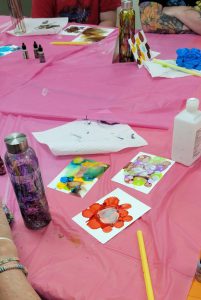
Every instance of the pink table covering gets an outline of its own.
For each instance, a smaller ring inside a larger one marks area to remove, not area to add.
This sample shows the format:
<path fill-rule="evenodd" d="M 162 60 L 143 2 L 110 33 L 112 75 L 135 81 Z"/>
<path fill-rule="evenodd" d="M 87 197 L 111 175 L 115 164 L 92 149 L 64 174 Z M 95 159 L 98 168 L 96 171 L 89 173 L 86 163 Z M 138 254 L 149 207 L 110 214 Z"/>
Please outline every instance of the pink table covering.
<path fill-rule="evenodd" d="M 179 79 L 151 79 L 145 70 L 138 70 L 134 64 L 111 65 L 112 50 L 115 38 L 115 33 L 102 43 L 88 47 L 49 47 L 50 37 L 39 38 L 44 47 L 48 63 L 39 66 L 34 60 L 29 62 L 22 60 L 21 53 L 16 53 L 0 59 L 0 72 L 4 71 L 3 82 L 0 86 L 0 155 L 5 152 L 3 138 L 12 131 L 20 131 L 26 133 L 31 146 L 35 149 L 38 156 L 45 186 L 49 183 L 72 158 L 71 156 L 56 158 L 49 151 L 47 147 L 36 142 L 30 132 L 40 131 L 60 125 L 69 119 L 88 116 L 93 118 L 123 121 L 144 126 L 134 129 L 148 141 L 149 145 L 142 148 L 127 149 L 118 153 L 106 155 L 90 155 L 90 157 L 112 165 L 100 180 L 82 200 L 78 198 L 48 189 L 46 191 L 53 221 L 43 230 L 35 232 L 25 229 L 8 176 L 0 177 L 0 193 L 14 213 L 16 221 L 13 230 L 14 239 L 18 247 L 22 262 L 26 265 L 29 271 L 29 279 L 35 289 L 48 300 L 146 300 L 146 295 L 136 235 L 136 230 L 141 229 L 144 234 L 156 300 L 186 299 L 194 273 L 201 246 L 200 236 L 201 220 L 200 182 L 201 176 L 200 168 L 201 160 L 189 168 L 176 164 L 172 168 L 165 176 L 159 185 L 146 195 L 115 183 L 110 180 L 126 163 L 140 151 L 146 152 L 170 158 L 172 134 L 171 129 L 165 130 L 161 129 L 170 127 L 174 115 L 183 105 L 187 97 L 201 95 L 200 78 L 191 77 Z M 104 245 L 101 244 L 72 221 L 72 217 L 116 187 L 121 188 L 153 208 L 152 210 Z M 160 51 L 163 58 L 175 57 L 176 47 L 201 47 L 201 37 L 194 35 L 167 36 L 163 35 L 147 35 L 153 49 Z M 20 45 L 22 40 L 3 34 L 0 38 L 7 42 Z M 33 38 L 28 37 L 25 42 L 32 49 Z M 43 87 L 48 90 L 47 96 L 42 96 Z"/>
<path fill-rule="evenodd" d="M 3 80 L 0 95 L 5 100 L 0 102 L 0 111 L 4 112 L 38 117 L 63 119 L 84 118 L 87 114 L 89 118 L 128 123 L 145 127 L 162 128 L 169 128 L 176 113 L 183 107 L 185 100 L 189 97 L 201 97 L 201 86 L 199 77 L 192 76 L 184 78 L 170 79 L 158 78 L 152 79 L 145 69 L 141 70 L 134 64 L 111 64 L 117 32 L 114 32 L 110 37 L 99 43 L 82 47 L 56 46 L 50 45 L 50 40 L 63 40 L 56 37 L 12 37 L 5 33 L 1 36 L 4 42 L 20 45 L 25 42 L 30 53 L 33 58 L 33 41 L 35 40 L 43 45 L 47 62 L 41 65 L 34 59 L 27 61 L 22 59 L 22 55 L 19 51 L 8 58 L 1 58 L 0 76 Z M 152 49 L 161 52 L 161 58 L 176 58 L 176 48 L 183 47 L 194 47 L 201 48 L 201 37 L 197 35 L 165 35 L 147 34 Z M 42 93 L 44 89 L 48 92 L 45 97 Z"/>

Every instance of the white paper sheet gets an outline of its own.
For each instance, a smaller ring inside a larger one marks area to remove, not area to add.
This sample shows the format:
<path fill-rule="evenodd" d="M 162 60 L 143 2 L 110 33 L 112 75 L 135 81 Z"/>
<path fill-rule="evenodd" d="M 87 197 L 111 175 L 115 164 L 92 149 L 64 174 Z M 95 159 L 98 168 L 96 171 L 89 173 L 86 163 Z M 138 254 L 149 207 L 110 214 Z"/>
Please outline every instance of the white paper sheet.
<path fill-rule="evenodd" d="M 161 77 L 170 78 L 174 78 L 190 76 L 192 75 L 181 71 L 175 70 L 171 68 L 167 67 L 165 67 L 152 61 L 147 61 L 143 63 L 145 67 L 151 75 L 153 77 Z M 165 60 L 163 61 L 171 64 L 176 65 L 176 64 L 175 60 Z M 196 70 L 196 72 L 200 73 L 201 75 L 201 71 Z"/>
<path fill-rule="evenodd" d="M 13 29 L 7 32 L 9 33 L 16 36 L 22 36 L 41 35 L 50 35 L 59 33 L 63 28 L 67 26 L 68 22 L 68 18 L 24 18 L 25 28 L 26 26 L 26 32 L 21 34 L 16 34 Z"/>
<path fill-rule="evenodd" d="M 133 130 L 130 126 L 123 124 L 110 125 L 100 122 L 96 121 L 84 120 L 79 121 L 74 121 L 52 129 L 46 131 L 40 132 L 34 132 L 32 133 L 39 143 L 47 144 L 53 154 L 57 156 L 62 155 L 68 155 L 105 153 L 116 152 L 129 147 L 138 147 L 142 146 L 147 145 L 147 142 Z"/>

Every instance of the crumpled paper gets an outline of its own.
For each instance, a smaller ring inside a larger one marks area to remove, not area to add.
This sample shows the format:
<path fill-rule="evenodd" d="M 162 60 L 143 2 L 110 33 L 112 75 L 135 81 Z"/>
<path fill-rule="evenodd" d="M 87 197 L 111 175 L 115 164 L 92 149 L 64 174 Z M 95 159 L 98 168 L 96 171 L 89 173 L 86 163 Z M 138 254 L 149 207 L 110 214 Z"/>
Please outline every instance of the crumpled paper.
<path fill-rule="evenodd" d="M 41 132 L 32 132 L 32 133 L 38 142 L 48 145 L 52 153 L 57 156 L 64 155 L 91 154 L 116 152 L 129 147 L 138 147 L 147 145 L 147 141 L 137 134 L 130 126 L 123 124 L 109 124 L 103 121 L 79 120 L 81 121 L 76 121 L 70 122 L 61 126 Z"/>
<path fill-rule="evenodd" d="M 158 64 L 153 61 L 147 61 L 143 63 L 145 67 L 151 75 L 153 77 L 159 77 L 172 78 L 176 78 L 188 76 L 191 76 L 191 74 L 185 73 L 181 71 L 175 70 L 171 68 L 162 66 L 163 65 Z M 164 60 L 164 62 L 165 62 L 176 65 L 176 64 L 175 60 Z M 197 72 L 199 72 L 198 70 Z M 200 73 L 201 75 L 201 72 Z"/>

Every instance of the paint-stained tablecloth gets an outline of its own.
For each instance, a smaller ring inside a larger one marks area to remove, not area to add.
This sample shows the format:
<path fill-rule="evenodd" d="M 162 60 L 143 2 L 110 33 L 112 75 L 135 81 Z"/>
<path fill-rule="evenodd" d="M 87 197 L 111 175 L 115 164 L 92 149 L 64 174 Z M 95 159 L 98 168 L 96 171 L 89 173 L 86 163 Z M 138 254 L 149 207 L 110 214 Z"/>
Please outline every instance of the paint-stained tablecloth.
<path fill-rule="evenodd" d="M 130 123 L 137 132 L 148 141 L 148 145 L 142 148 L 126 149 L 117 153 L 104 155 L 91 155 L 90 158 L 112 165 L 83 199 L 51 190 L 47 188 L 46 192 L 52 216 L 52 221 L 49 226 L 39 231 L 32 231 L 25 229 L 8 175 L 0 177 L 1 194 L 14 214 L 16 220 L 13 230 L 14 239 L 18 247 L 22 263 L 26 265 L 29 271 L 29 279 L 34 288 L 44 297 L 49 300 L 132 300 L 146 300 L 146 295 L 136 235 L 138 229 L 143 230 L 156 300 L 186 299 L 194 275 L 201 246 L 200 236 L 201 220 L 200 216 L 201 204 L 200 197 L 201 161 L 188 168 L 176 163 L 150 194 L 146 195 L 111 181 L 113 176 L 140 151 L 170 158 L 172 135 L 172 122 L 175 115 L 183 106 L 187 97 L 201 96 L 200 78 L 193 77 L 170 79 L 152 79 L 145 70 L 139 70 L 135 64 L 111 64 L 117 32 L 114 32 L 111 36 L 99 43 L 90 46 L 68 47 L 57 47 L 49 44 L 51 40 L 58 40 L 57 36 L 36 37 L 36 41 L 43 45 L 47 63 L 41 64 L 33 59 L 33 37 L 12 37 L 5 33 L 0 36 L 1 43 L 20 45 L 25 42 L 32 58 L 28 61 L 22 60 L 22 53 L 18 52 L 0 58 L 0 155 L 5 153 L 4 137 L 12 131 L 21 131 L 28 135 L 29 144 L 35 149 L 38 156 L 45 186 L 57 175 L 73 157 L 67 156 L 57 158 L 52 155 L 46 146 L 38 143 L 31 134 L 32 131 L 41 131 L 58 126 L 69 120 L 88 117 L 94 119 Z M 101 244 L 72 221 L 72 217 L 117 187 L 121 188 L 152 208 L 147 214 L 120 233 L 104 245 Z M 176 49 L 180 47 L 194 47 L 201 48 L 201 37 L 197 35 L 168 35 L 148 34 L 147 37 L 153 50 L 161 52 L 161 58 L 175 58 Z"/>

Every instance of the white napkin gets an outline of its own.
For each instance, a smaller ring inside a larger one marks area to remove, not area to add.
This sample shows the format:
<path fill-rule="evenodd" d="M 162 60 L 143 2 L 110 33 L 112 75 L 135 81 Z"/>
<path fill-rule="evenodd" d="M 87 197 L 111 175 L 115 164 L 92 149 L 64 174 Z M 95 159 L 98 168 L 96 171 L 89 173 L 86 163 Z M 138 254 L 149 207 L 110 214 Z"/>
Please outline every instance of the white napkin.
<path fill-rule="evenodd" d="M 142 146 L 147 145 L 147 142 L 127 125 L 121 124 L 108 125 L 100 121 L 80 120 L 82 121 L 74 121 L 52 129 L 46 131 L 40 132 L 34 132 L 32 133 L 39 143 L 47 144 L 53 154 L 57 156 L 61 155 L 86 154 L 106 153 L 115 152 L 119 151 L 125 148 L 132 147 L 138 147 Z"/>
<path fill-rule="evenodd" d="M 24 36 L 39 35 L 43 35 L 56 34 L 60 32 L 68 23 L 68 18 L 24 18 L 24 23 L 26 28 L 26 32 L 24 33 L 16 34 L 14 30 L 14 29 L 7 32 L 9 33 L 16 36 Z"/>
<path fill-rule="evenodd" d="M 11 21 L 9 21 L 0 25 L 0 33 L 2 33 L 6 31 L 10 28 L 12 24 Z"/>
<path fill-rule="evenodd" d="M 152 61 L 147 61 L 143 63 L 145 67 L 151 75 L 153 77 L 160 77 L 171 78 L 175 78 L 189 76 L 192 75 L 181 71 L 175 70 L 171 68 L 167 67 L 165 67 Z M 175 60 L 165 60 L 163 61 L 171 64 L 176 65 L 176 64 Z M 198 72 L 200 71 L 195 70 Z"/>

